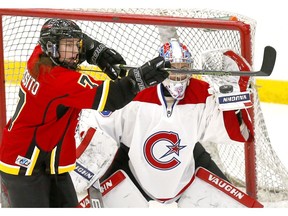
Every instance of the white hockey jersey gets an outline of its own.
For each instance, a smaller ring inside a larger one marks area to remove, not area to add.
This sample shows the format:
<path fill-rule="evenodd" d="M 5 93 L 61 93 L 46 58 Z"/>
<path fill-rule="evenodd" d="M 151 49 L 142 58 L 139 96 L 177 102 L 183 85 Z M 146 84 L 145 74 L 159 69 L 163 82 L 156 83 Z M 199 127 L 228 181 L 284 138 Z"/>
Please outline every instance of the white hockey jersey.
<path fill-rule="evenodd" d="M 209 84 L 192 78 L 187 88 L 184 99 L 174 102 L 172 106 L 168 107 L 163 93 L 161 84 L 144 90 L 137 95 L 135 99 L 123 108 L 114 112 L 105 112 L 99 113 L 95 111 L 90 113 L 88 125 L 99 128 L 108 134 L 119 143 L 121 142 L 130 148 L 129 153 L 130 163 L 129 165 L 137 180 L 147 194 L 156 200 L 163 201 L 171 200 L 179 195 L 193 182 L 195 169 L 195 164 L 193 156 L 193 150 L 195 145 L 198 141 L 202 143 L 206 142 L 221 143 L 245 142 L 248 137 L 248 130 L 246 126 L 239 126 L 235 111 L 227 111 L 223 112 L 219 110 L 214 97 L 208 93 Z"/>

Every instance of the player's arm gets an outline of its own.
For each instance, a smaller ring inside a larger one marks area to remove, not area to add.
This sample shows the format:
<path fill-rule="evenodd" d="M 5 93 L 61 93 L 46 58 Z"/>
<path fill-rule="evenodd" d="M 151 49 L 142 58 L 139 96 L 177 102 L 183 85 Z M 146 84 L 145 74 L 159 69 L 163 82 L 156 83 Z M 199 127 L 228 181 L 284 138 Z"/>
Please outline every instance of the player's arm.
<path fill-rule="evenodd" d="M 99 111 L 114 111 L 120 109 L 133 100 L 137 93 L 142 90 L 151 86 L 153 86 L 161 82 L 169 76 L 168 72 L 160 70 L 159 69 L 164 67 L 164 59 L 161 57 L 156 57 L 138 68 L 131 69 L 126 77 L 113 81 L 114 80 L 97 81 L 90 76 L 89 75 L 76 72 L 71 73 L 69 77 L 64 71 L 58 71 L 61 77 L 59 85 L 57 84 L 53 91 L 57 91 L 58 94 L 64 94 L 59 100 L 59 103 L 67 107 L 73 107 L 81 109 L 93 109 Z"/>
<path fill-rule="evenodd" d="M 105 81 L 102 85 L 98 86 L 97 93 L 94 102 L 93 109 L 97 109 L 99 111 L 107 110 L 112 111 L 119 109 L 123 107 L 131 101 L 132 101 L 138 92 L 144 89 L 155 85 L 161 82 L 168 77 L 169 73 L 165 71 L 157 70 L 164 67 L 164 58 L 160 57 L 156 57 L 142 66 L 138 68 L 131 69 L 128 73 L 128 75 L 120 80 L 112 81 Z"/>

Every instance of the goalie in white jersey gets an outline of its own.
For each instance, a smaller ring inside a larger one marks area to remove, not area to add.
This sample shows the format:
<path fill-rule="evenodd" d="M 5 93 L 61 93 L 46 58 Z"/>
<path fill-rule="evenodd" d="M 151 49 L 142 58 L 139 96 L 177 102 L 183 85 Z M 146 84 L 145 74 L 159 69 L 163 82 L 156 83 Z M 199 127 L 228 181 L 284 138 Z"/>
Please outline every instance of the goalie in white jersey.
<path fill-rule="evenodd" d="M 134 100 L 123 108 L 114 112 L 87 112 L 86 129 L 80 128 L 79 134 L 88 134 L 85 130 L 90 127 L 102 131 L 114 139 L 119 147 L 111 164 L 100 180 L 103 192 L 104 207 L 148 207 L 149 200 L 154 200 L 164 203 L 177 202 L 179 207 L 208 206 L 234 206 L 223 198 L 223 202 L 219 204 L 219 199 L 211 190 L 203 197 L 214 196 L 214 201 L 209 198 L 208 204 L 200 204 L 199 186 L 204 184 L 195 181 L 197 168 L 203 167 L 209 174 L 213 173 L 228 185 L 229 183 L 225 176 L 211 158 L 200 143 L 208 142 L 221 143 L 245 142 L 249 136 L 249 129 L 252 130 L 248 112 L 244 108 L 252 104 L 248 102 L 228 105 L 217 103 L 215 97 L 219 92 L 218 86 L 211 86 L 206 82 L 193 78 L 189 75 L 170 73 L 169 77 L 162 84 L 146 89 L 138 94 Z M 186 46 L 174 39 L 160 47 L 160 55 L 171 63 L 171 68 L 192 68 L 193 60 Z M 233 52 L 219 51 L 226 60 L 220 63 L 229 64 L 229 69 L 246 70 L 249 65 L 239 56 Z M 249 80 L 247 77 L 238 82 L 234 83 L 234 90 L 245 92 L 249 84 Z M 96 132 L 94 138 L 90 137 L 92 144 L 97 142 Z M 199 200 L 192 199 L 193 195 L 199 196 Z M 93 162 L 88 167 L 93 170 Z M 208 67 L 209 63 L 203 62 Z M 215 179 L 210 176 L 210 180 Z"/>

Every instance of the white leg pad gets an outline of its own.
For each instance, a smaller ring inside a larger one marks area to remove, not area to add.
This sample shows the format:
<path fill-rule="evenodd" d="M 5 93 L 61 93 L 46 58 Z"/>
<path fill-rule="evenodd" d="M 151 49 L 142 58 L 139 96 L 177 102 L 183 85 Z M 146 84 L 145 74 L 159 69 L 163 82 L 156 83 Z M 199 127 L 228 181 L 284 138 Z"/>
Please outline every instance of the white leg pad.
<path fill-rule="evenodd" d="M 87 190 L 83 191 L 81 193 L 77 193 L 78 201 L 78 208 L 91 208 L 90 203 L 90 197 Z"/>
<path fill-rule="evenodd" d="M 199 207 L 210 208 L 223 208 L 227 207 L 232 208 L 239 208 L 243 207 L 254 208 L 262 208 L 263 206 L 259 202 L 226 181 L 215 175 L 207 170 L 203 168 L 199 168 L 196 172 L 196 177 L 194 181 L 187 189 L 182 195 L 178 203 L 178 207 L 183 208 Z"/>
<path fill-rule="evenodd" d="M 102 191 L 104 207 L 107 208 L 148 208 L 149 204 L 146 200 L 141 193 L 130 179 L 128 175 L 122 170 L 121 170 L 116 171 L 116 172 L 103 182 L 101 183 L 101 187 Z"/>

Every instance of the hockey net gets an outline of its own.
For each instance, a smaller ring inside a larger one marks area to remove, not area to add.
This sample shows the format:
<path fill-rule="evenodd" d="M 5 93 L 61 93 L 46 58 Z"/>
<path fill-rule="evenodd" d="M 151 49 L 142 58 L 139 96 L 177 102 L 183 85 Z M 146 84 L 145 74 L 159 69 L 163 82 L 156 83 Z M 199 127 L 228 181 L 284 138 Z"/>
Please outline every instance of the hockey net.
<path fill-rule="evenodd" d="M 200 69 L 201 65 L 200 57 L 201 53 L 207 50 L 222 48 L 229 48 L 242 55 L 253 67 L 254 49 L 254 38 L 256 23 L 253 19 L 237 14 L 215 10 L 171 9 L 77 9 L 73 10 L 25 9 L 20 10 L 14 9 L 0 9 L 1 21 L 0 42 L 1 58 L 0 79 L 1 125 L 0 138 L 2 138 L 2 130 L 8 119 L 13 115 L 18 99 L 18 84 L 21 80 L 28 59 L 38 40 L 41 27 L 48 18 L 55 17 L 71 19 L 77 22 L 84 32 L 121 53 L 128 65 L 138 66 L 155 57 L 159 48 L 170 30 L 176 31 L 180 41 L 187 45 L 194 58 L 194 67 Z M 255 137 L 250 138 L 250 141 L 242 145 L 232 145 L 228 143 L 217 144 L 211 143 L 204 144 L 216 162 L 234 185 L 245 189 L 250 196 L 257 197 L 259 201 L 270 203 L 288 200 L 288 174 L 272 147 L 261 109 L 256 86 L 253 86 L 254 107 L 250 111 L 254 117 Z M 108 79 L 103 73 L 89 72 L 89 74 L 99 79 Z M 83 63 L 82 69 L 91 70 L 87 63 Z M 92 70 L 100 70 L 96 66 Z M 81 120 L 85 122 L 85 114 Z M 205 80 L 204 76 L 199 78 Z M 90 111 L 86 109 L 83 113 Z"/>

